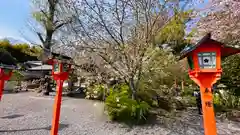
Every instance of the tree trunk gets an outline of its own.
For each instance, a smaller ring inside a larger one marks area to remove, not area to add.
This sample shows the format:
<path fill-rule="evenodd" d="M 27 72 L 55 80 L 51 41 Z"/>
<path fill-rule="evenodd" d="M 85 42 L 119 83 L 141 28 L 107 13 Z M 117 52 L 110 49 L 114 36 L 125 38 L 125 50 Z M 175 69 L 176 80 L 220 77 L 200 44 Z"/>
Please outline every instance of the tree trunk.
<path fill-rule="evenodd" d="M 44 44 L 44 48 L 50 50 L 51 49 L 52 41 L 53 32 L 55 31 L 51 30 L 47 30 L 47 33 Z"/>
<path fill-rule="evenodd" d="M 71 79 L 69 79 L 68 82 L 68 90 L 71 91 L 73 90 L 73 83 Z"/>
<path fill-rule="evenodd" d="M 182 80 L 181 85 L 181 91 L 184 91 L 184 80 Z"/>
<path fill-rule="evenodd" d="M 51 81 L 49 77 L 45 77 L 44 79 L 45 79 L 44 89 L 44 93 L 42 94 L 46 95 L 50 95 L 49 94 L 51 91 L 50 81 Z"/>
<path fill-rule="evenodd" d="M 132 92 L 132 99 L 135 100 L 136 98 L 136 91 L 134 83 L 134 79 L 132 78 L 130 78 L 129 81 L 130 88 Z"/>
<path fill-rule="evenodd" d="M 78 78 L 78 86 L 81 87 L 82 83 L 82 82 L 81 78 Z"/>

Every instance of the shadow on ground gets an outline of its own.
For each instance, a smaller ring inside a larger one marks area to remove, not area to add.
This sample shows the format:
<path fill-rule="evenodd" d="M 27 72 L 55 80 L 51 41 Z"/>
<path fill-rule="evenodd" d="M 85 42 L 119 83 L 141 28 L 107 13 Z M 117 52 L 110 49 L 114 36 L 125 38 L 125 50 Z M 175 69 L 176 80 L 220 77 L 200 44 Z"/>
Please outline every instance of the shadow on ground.
<path fill-rule="evenodd" d="M 21 115 L 18 114 L 14 114 L 12 115 L 11 115 L 0 117 L 2 119 L 12 119 L 24 116 L 24 115 L 19 114 Z"/>
<path fill-rule="evenodd" d="M 41 130 L 51 130 L 51 126 L 47 126 L 47 127 L 38 128 L 26 129 L 19 129 L 13 130 L 15 129 L 11 130 L 0 130 L 0 133 L 5 132 L 9 132 L 7 133 L 14 132 L 19 132 L 23 131 L 21 132 L 26 131 Z M 68 127 L 70 125 L 68 124 L 59 124 L 59 131 L 63 129 Z"/>
<path fill-rule="evenodd" d="M 11 94 L 24 93 L 28 92 L 30 91 L 26 91 L 24 90 L 25 91 L 20 91 L 10 90 L 3 90 L 3 94 Z"/>
<path fill-rule="evenodd" d="M 71 93 L 63 92 L 62 94 L 62 98 L 63 97 L 75 98 L 80 99 L 85 99 L 85 94 L 83 93 Z M 50 92 L 49 96 L 56 96 L 56 92 Z M 46 95 L 46 97 L 47 97 L 47 96 Z"/>
<path fill-rule="evenodd" d="M 85 94 L 83 93 L 69 93 L 64 96 L 66 96 L 71 98 L 84 99 L 85 99 Z"/>
<path fill-rule="evenodd" d="M 183 114 L 179 113 L 180 116 L 171 116 L 167 116 L 159 114 L 152 112 L 147 121 L 143 124 L 137 125 L 126 123 L 123 124 L 123 128 L 126 128 L 130 130 L 135 126 L 143 126 L 143 128 L 146 126 L 154 128 L 157 126 L 157 127 L 161 127 L 165 129 L 169 129 L 170 132 L 166 135 L 173 135 L 177 134 L 181 135 L 185 135 L 190 134 L 187 132 L 202 133 L 203 135 L 204 131 L 201 124 L 200 126 L 200 123 L 196 123 L 193 121 L 201 121 L 199 120 L 193 120 L 200 117 L 199 115 L 194 115 L 194 114 L 187 116 L 190 117 L 189 119 L 183 118 Z M 192 117 L 192 120 L 191 118 Z M 190 130 L 192 131 L 189 131 Z"/>

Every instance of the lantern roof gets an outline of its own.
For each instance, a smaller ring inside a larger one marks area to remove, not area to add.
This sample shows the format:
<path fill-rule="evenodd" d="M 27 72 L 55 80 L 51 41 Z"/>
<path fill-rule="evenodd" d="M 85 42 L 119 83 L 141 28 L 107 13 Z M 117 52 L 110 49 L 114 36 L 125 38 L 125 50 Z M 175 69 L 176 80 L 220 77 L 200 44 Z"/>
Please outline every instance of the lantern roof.
<path fill-rule="evenodd" d="M 208 43 L 209 43 L 217 45 L 220 47 L 221 47 L 221 57 L 225 57 L 239 53 L 240 53 L 240 48 L 237 48 L 225 45 L 222 43 L 218 41 L 211 39 L 211 33 L 209 33 L 205 35 L 196 45 L 192 46 L 185 47 L 182 51 L 180 56 L 180 60 L 186 57 L 190 54 L 191 54 L 191 52 L 202 46 L 205 46 L 207 42 Z"/>
<path fill-rule="evenodd" d="M 68 56 L 56 53 L 53 53 L 52 51 L 51 55 L 52 53 L 51 57 L 57 59 L 71 60 L 72 58 Z"/>
<path fill-rule="evenodd" d="M 47 63 L 50 64 L 52 64 L 53 61 L 61 61 L 63 63 L 73 64 L 73 59 L 71 57 L 64 55 L 56 53 L 51 52 L 51 53 L 48 57 Z"/>

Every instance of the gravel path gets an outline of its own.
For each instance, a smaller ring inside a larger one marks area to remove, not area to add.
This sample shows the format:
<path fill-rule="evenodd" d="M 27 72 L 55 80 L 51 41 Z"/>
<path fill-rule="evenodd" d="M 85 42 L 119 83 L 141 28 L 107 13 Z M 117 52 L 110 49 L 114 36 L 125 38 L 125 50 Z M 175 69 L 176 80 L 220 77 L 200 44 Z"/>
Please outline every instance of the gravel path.
<path fill-rule="evenodd" d="M 98 102 L 83 99 L 79 99 L 69 98 L 64 97 L 62 106 L 60 127 L 59 131 L 59 135 L 203 135 L 203 131 L 200 125 L 200 121 L 201 121 L 199 116 L 191 116 L 187 117 L 188 113 L 184 114 L 181 120 L 178 121 L 174 120 L 170 120 L 164 124 L 159 119 L 158 124 L 145 126 L 140 126 L 136 127 L 128 128 L 116 123 L 108 122 L 106 117 L 103 113 L 103 104 Z M 35 93 L 29 93 L 7 94 L 3 95 L 3 99 L 0 103 L 0 135 L 49 135 L 50 133 L 52 113 L 53 97 L 37 97 Z M 240 135 L 240 123 L 226 122 L 222 122 L 218 121 L 218 129 L 219 135 Z"/>

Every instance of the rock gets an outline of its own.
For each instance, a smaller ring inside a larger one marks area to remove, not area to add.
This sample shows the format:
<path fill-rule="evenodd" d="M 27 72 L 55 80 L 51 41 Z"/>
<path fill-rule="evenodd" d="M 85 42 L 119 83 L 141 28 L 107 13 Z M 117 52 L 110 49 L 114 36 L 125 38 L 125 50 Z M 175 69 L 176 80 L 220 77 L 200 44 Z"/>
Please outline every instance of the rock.
<path fill-rule="evenodd" d="M 240 118 L 240 111 L 236 110 L 232 111 L 232 113 L 233 117 Z"/>
<path fill-rule="evenodd" d="M 240 122 L 240 111 L 236 110 L 234 110 L 228 114 L 229 116 L 227 117 L 231 120 L 235 121 Z"/>

